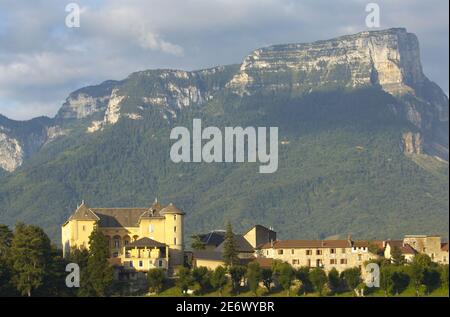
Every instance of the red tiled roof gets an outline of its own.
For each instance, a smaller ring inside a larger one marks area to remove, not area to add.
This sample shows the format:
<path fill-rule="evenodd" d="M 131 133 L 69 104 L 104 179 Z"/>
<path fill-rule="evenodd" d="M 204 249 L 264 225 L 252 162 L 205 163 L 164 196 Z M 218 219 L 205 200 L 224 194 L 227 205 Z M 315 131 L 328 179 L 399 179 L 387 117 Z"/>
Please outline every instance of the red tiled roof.
<path fill-rule="evenodd" d="M 281 248 L 287 249 L 292 248 L 290 249 L 318 248 L 351 248 L 351 242 L 347 240 L 278 240 L 272 243 L 266 243 L 259 248 L 264 249 L 268 249 L 272 248 L 277 249 L 283 249 Z"/>
<path fill-rule="evenodd" d="M 354 246 L 357 247 L 369 247 L 370 245 L 374 245 L 378 247 L 379 249 L 383 249 L 384 247 L 384 241 L 380 240 L 357 240 L 359 241 L 354 241 Z"/>
<path fill-rule="evenodd" d="M 402 240 L 390 240 L 386 242 L 386 246 L 388 243 L 391 247 L 392 248 L 396 247 L 400 249 L 402 252 L 402 254 L 416 254 L 416 252 L 410 245 L 406 244 L 404 244 Z"/>

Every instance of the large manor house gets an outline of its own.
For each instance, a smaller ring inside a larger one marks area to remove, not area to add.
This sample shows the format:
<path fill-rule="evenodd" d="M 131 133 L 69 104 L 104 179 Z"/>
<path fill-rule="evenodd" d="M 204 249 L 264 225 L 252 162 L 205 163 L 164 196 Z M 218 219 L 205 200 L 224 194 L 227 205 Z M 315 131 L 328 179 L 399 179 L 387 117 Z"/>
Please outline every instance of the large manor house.
<path fill-rule="evenodd" d="M 188 262 L 197 267 L 203 266 L 212 269 L 225 264 L 222 254 L 225 240 L 225 230 L 216 230 L 197 236 L 202 245 L 200 250 L 186 251 L 184 237 L 184 212 L 172 204 L 163 207 L 156 199 L 152 206 L 145 208 L 90 208 L 83 201 L 62 226 L 62 234 L 63 254 L 67 257 L 74 248 L 89 248 L 89 237 L 95 226 L 108 238 L 110 251 L 110 261 L 119 273 L 144 273 L 153 268 L 160 268 L 171 274 L 175 268 Z M 406 235 L 403 240 L 353 240 L 351 236 L 340 240 L 277 240 L 277 234 L 272 228 L 256 225 L 243 234 L 234 234 L 234 243 L 242 265 L 256 260 L 262 267 L 269 267 L 275 259 L 287 262 L 295 268 L 305 266 L 322 268 L 327 271 L 335 268 L 339 271 L 354 267 L 363 268 L 365 262 L 381 256 L 391 260 L 393 250 L 397 248 L 403 255 L 406 261 L 411 261 L 414 256 L 419 253 L 427 254 L 434 262 L 448 264 L 448 243 L 441 243 L 441 236 L 425 235 Z"/>

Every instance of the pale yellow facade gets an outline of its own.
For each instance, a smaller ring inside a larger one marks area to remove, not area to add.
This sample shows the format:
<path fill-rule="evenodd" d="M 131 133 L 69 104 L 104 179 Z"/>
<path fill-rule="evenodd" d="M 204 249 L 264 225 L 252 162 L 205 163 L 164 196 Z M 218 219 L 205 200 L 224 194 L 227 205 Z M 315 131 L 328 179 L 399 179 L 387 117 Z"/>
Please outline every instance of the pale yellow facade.
<path fill-rule="evenodd" d="M 84 248 L 89 249 L 89 236 L 96 226 L 108 238 L 111 259 L 112 263 L 125 269 L 139 271 L 147 271 L 152 268 L 170 269 L 183 264 L 184 258 L 184 213 L 171 204 L 163 208 L 156 201 L 150 208 L 89 208 L 83 202 L 62 226 L 62 242 L 64 256 L 68 256 L 72 248 Z"/>
<path fill-rule="evenodd" d="M 292 267 L 297 268 L 303 267 L 320 268 L 329 271 L 334 268 L 340 272 L 346 269 L 356 267 L 363 269 L 365 262 L 376 259 L 378 256 L 369 252 L 367 246 L 357 247 L 343 241 L 340 243 L 330 240 L 332 246 L 317 246 L 318 243 L 315 241 L 308 246 L 307 243 L 300 243 L 306 246 L 295 246 L 295 242 L 290 246 L 277 245 L 276 243 L 272 246 L 264 246 L 258 253 L 258 257 L 270 258 L 289 263 Z"/>

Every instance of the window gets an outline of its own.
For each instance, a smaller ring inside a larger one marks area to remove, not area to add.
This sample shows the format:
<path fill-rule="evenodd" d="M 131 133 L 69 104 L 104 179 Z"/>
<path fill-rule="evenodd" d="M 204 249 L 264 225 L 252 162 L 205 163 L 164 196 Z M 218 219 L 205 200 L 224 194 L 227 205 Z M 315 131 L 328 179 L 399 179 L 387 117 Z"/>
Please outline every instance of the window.
<path fill-rule="evenodd" d="M 332 248 L 331 250 L 330 248 L 330 253 L 333 254 L 337 253 L 336 252 L 336 249 Z"/>
<path fill-rule="evenodd" d="M 124 240 L 124 244 L 125 246 L 129 244 L 129 241 L 128 240 Z"/>
<path fill-rule="evenodd" d="M 176 245 L 177 244 L 177 240 L 175 236 L 174 241 L 174 245 Z"/>
<path fill-rule="evenodd" d="M 82 226 L 82 231 L 85 231 L 85 225 Z"/>
<path fill-rule="evenodd" d="M 342 254 L 345 254 L 346 253 L 346 249 L 344 248 L 342 248 L 341 251 Z"/>
<path fill-rule="evenodd" d="M 293 265 L 299 265 L 300 263 L 298 259 L 293 259 L 292 262 Z"/>
<path fill-rule="evenodd" d="M 291 249 L 291 254 L 294 254 L 295 252 L 295 250 L 293 249 Z"/>
<path fill-rule="evenodd" d="M 175 225 L 174 227 L 174 233 L 178 232 L 177 231 L 177 227 Z"/>
<path fill-rule="evenodd" d="M 330 264 L 333 265 L 337 264 L 337 260 L 335 259 L 330 259 Z"/>
<path fill-rule="evenodd" d="M 311 261 L 309 258 L 307 261 L 307 266 L 310 267 L 311 267 Z"/>
<path fill-rule="evenodd" d="M 358 261 L 361 261 L 362 259 L 362 255 L 360 254 L 358 254 Z"/>
<path fill-rule="evenodd" d="M 114 248 L 119 248 L 120 246 L 120 241 L 117 239 L 115 239 L 114 242 Z"/>
<path fill-rule="evenodd" d="M 277 253 L 279 254 L 277 255 L 283 255 L 283 249 L 279 249 Z"/>
<path fill-rule="evenodd" d="M 142 267 L 143 266 L 143 262 L 141 259 L 139 262 L 139 267 Z"/>
<path fill-rule="evenodd" d="M 316 250 L 316 255 L 322 255 L 322 250 Z"/>
<path fill-rule="evenodd" d="M 312 255 L 312 250 L 306 250 L 306 255 Z"/>
<path fill-rule="evenodd" d="M 340 264 L 347 264 L 347 259 L 341 259 L 340 262 Z"/>
<path fill-rule="evenodd" d="M 175 214 L 173 219 L 176 220 L 177 219 L 177 215 Z"/>
<path fill-rule="evenodd" d="M 322 261 L 319 259 L 317 259 L 316 262 L 316 267 L 322 267 Z"/>
<path fill-rule="evenodd" d="M 150 224 L 149 227 L 149 232 L 152 233 L 154 232 L 154 228 L 153 224 Z"/>

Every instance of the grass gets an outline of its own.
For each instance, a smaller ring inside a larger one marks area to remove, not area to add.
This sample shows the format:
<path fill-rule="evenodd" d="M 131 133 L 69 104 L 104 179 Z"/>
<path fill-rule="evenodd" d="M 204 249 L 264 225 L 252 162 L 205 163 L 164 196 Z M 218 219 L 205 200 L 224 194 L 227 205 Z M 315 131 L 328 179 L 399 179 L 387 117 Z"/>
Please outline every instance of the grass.
<path fill-rule="evenodd" d="M 179 288 L 173 285 L 169 285 L 159 294 L 150 296 L 169 297 L 181 297 L 185 296 L 190 297 L 255 297 L 255 294 L 246 288 L 242 288 L 238 294 L 231 293 L 231 287 L 227 286 L 221 295 L 218 291 L 212 291 L 202 295 L 183 295 Z M 257 292 L 257 297 L 288 297 L 286 290 L 278 289 L 273 290 L 269 293 L 266 289 L 259 288 Z M 434 290 L 428 295 L 424 297 L 449 297 L 449 292 L 448 288 L 439 288 Z M 389 296 L 392 297 L 415 297 L 415 292 L 413 288 L 409 287 L 399 294 L 395 296 Z M 385 297 L 384 290 L 378 289 L 365 295 L 367 297 Z M 343 292 L 330 296 L 333 297 L 354 297 L 354 292 Z M 289 297 L 319 297 L 319 294 L 314 292 L 303 295 L 292 294 Z"/>

